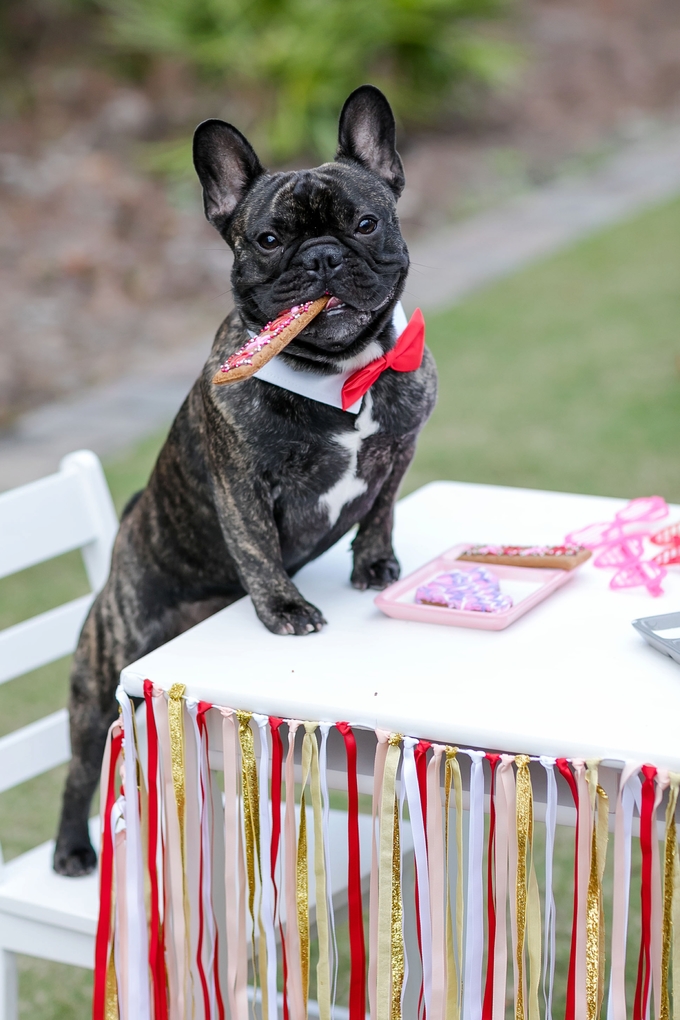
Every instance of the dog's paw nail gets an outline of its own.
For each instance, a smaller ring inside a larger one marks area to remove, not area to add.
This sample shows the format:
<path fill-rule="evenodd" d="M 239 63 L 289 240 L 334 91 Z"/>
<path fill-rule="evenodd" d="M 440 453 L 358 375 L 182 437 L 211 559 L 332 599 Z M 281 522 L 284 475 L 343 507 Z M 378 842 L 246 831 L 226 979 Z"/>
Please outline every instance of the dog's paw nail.
<path fill-rule="evenodd" d="M 311 633 L 319 629 L 318 625 L 315 625 L 310 623 L 306 625 L 305 632 L 307 633 Z"/>

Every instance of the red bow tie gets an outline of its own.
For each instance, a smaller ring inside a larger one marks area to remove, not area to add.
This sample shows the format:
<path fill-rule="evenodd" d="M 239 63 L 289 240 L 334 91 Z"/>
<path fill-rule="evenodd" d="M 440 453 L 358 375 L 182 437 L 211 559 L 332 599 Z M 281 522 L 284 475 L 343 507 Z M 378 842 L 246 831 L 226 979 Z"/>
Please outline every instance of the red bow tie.
<path fill-rule="evenodd" d="M 410 372 L 419 368 L 422 362 L 425 342 L 425 324 L 421 310 L 417 308 L 399 338 L 394 347 L 385 354 L 355 372 L 347 379 L 342 388 L 342 406 L 345 411 L 357 401 L 362 398 L 379 376 L 388 368 L 401 372 Z"/>

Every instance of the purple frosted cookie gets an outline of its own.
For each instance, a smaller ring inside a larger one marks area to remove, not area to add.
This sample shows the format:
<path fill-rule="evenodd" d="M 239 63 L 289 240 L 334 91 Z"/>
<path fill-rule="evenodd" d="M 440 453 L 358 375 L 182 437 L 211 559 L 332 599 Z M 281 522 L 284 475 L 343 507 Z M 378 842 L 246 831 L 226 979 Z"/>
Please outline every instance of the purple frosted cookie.
<path fill-rule="evenodd" d="M 482 566 L 470 571 L 455 570 L 441 574 L 428 583 L 417 588 L 415 598 L 416 604 L 433 605 L 453 609 L 483 612 L 500 612 L 511 608 L 513 604 L 512 597 L 501 594 L 497 578 Z"/>

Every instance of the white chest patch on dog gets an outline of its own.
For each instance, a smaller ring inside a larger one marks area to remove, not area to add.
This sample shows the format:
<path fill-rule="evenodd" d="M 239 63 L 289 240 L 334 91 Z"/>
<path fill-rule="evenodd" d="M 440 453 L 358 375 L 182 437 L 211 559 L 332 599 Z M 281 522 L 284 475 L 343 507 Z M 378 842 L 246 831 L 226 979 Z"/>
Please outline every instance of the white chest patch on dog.
<path fill-rule="evenodd" d="M 339 445 L 348 455 L 348 461 L 345 471 L 336 483 L 318 499 L 320 508 L 327 511 L 331 528 L 336 523 L 344 506 L 365 492 L 367 488 L 366 482 L 357 475 L 360 449 L 363 441 L 379 431 L 379 424 L 372 416 L 372 396 L 370 391 L 365 394 L 362 408 L 355 421 L 353 430 L 343 432 L 332 437 L 333 441 Z"/>

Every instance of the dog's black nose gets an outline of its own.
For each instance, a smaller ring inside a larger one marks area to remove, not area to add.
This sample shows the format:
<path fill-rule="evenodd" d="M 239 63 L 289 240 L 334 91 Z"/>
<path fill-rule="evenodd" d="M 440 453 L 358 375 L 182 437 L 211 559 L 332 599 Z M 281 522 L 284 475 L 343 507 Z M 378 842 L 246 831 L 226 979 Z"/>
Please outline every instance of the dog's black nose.
<path fill-rule="evenodd" d="M 343 262 L 343 253 L 341 248 L 337 245 L 329 243 L 322 243 L 310 247 L 302 253 L 301 260 L 303 267 L 309 272 L 321 277 L 326 276 L 330 278 Z"/>

